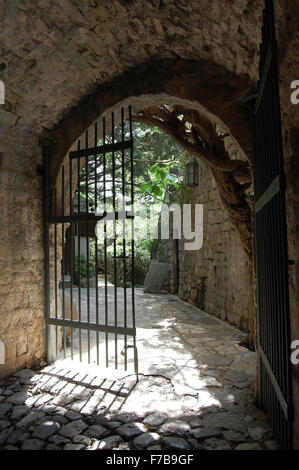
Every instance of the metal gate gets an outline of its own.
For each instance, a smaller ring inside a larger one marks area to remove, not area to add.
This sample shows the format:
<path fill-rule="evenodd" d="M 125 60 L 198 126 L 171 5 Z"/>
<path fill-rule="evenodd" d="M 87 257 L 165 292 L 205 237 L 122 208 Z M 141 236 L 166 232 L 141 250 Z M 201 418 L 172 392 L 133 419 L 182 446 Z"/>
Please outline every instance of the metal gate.
<path fill-rule="evenodd" d="M 280 104 L 276 55 L 277 51 L 275 36 L 274 10 L 272 0 L 267 0 L 263 16 L 262 41 L 260 49 L 260 77 L 258 93 L 255 105 L 255 152 L 254 175 L 255 199 L 255 226 L 258 326 L 259 394 L 259 403 L 270 419 L 275 437 L 281 448 L 292 448 L 292 389 L 290 355 L 290 323 L 288 277 L 287 235 L 286 224 L 285 182 L 281 125 Z"/>
<path fill-rule="evenodd" d="M 56 357 L 69 358 L 105 366 L 112 365 L 116 368 L 130 369 L 130 363 L 138 375 L 138 363 L 136 339 L 134 284 L 134 215 L 133 211 L 134 191 L 133 158 L 133 142 L 131 108 L 129 107 L 126 120 L 124 108 L 117 115 L 112 112 L 110 120 L 103 118 L 101 125 L 96 124 L 76 143 L 77 150 L 70 152 L 68 160 L 62 168 L 60 181 L 51 194 L 49 180 L 50 155 L 48 147 L 44 146 L 44 219 L 46 264 L 47 330 L 47 341 L 48 361 L 53 360 L 53 347 Z"/>

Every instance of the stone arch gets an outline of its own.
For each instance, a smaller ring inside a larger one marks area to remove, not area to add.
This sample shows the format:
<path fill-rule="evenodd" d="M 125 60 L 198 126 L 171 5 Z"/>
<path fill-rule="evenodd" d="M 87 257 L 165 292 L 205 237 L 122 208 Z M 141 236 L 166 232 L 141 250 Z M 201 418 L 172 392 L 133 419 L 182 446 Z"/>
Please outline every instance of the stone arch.
<path fill-rule="evenodd" d="M 233 142 L 242 153 L 250 166 L 252 160 L 253 150 L 249 110 L 246 104 L 248 98 L 254 93 L 255 85 L 248 76 L 237 76 L 227 71 L 224 67 L 205 61 L 169 60 L 147 63 L 126 72 L 121 76 L 106 84 L 99 86 L 77 106 L 69 111 L 55 128 L 46 135 L 52 142 L 51 176 L 52 188 L 58 185 L 61 175 L 60 170 L 63 162 L 67 162 L 67 154 L 77 140 L 93 123 L 104 115 L 109 116 L 111 111 L 115 111 L 117 125 L 117 113 L 120 107 L 130 104 L 135 112 L 141 111 L 146 108 L 161 104 L 169 104 L 181 106 L 197 111 L 214 123 L 218 124 L 229 135 Z M 252 267 L 251 210 L 250 205 L 246 202 L 246 213 L 241 216 L 241 223 L 235 216 L 239 209 L 237 204 L 234 214 L 230 214 L 233 225 L 237 228 L 244 248 L 250 262 L 250 272 Z M 219 187 L 223 182 L 223 172 L 212 172 Z M 68 171 L 66 171 L 65 182 L 67 188 L 68 182 Z M 225 174 L 224 193 L 227 185 L 227 174 Z M 253 300 L 251 317 L 253 317 L 254 305 Z M 73 180 L 73 191 L 77 183 Z M 223 198 L 225 209 L 229 209 Z M 251 327 L 252 337 L 254 328 L 252 323 Z M 252 271 L 249 278 L 253 280 Z"/>
<path fill-rule="evenodd" d="M 148 62 L 129 70 L 122 75 L 110 82 L 99 86 L 77 106 L 68 111 L 57 126 L 51 131 L 44 134 L 53 143 L 53 156 L 51 164 L 52 185 L 55 184 L 59 169 L 66 154 L 73 144 L 92 123 L 106 112 L 115 109 L 129 101 L 136 110 L 158 102 L 186 104 L 195 109 L 203 111 L 213 120 L 220 123 L 222 127 L 228 131 L 234 140 L 240 147 L 250 162 L 252 158 L 252 139 L 250 127 L 250 117 L 246 103 L 246 98 L 254 92 L 256 85 L 248 75 L 237 76 L 229 72 L 222 66 L 206 61 L 193 61 L 180 59 L 178 60 L 159 60 Z"/>

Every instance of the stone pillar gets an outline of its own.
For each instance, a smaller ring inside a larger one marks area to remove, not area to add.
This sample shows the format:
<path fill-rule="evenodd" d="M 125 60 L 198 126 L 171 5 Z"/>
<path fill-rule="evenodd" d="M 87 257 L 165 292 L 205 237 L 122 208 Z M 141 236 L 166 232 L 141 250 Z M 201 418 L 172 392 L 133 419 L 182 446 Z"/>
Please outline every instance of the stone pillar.
<path fill-rule="evenodd" d="M 0 291 L 1 302 L 0 307 L 0 339 L 4 345 L 5 351 L 5 364 L 0 364 L 0 378 L 7 376 L 19 369 L 36 365 L 44 358 L 45 352 L 44 309 L 45 305 L 44 290 L 44 266 L 42 208 L 42 176 L 37 170 L 37 165 L 41 165 L 42 161 L 41 149 L 36 138 L 28 131 L 20 126 L 8 126 L 0 129 L 0 150 L 1 154 L 0 191 L 1 236 L 0 244 L 1 258 L 0 270 L 1 274 Z M 8 122 L 15 117 L 6 112 L 6 118 Z"/>

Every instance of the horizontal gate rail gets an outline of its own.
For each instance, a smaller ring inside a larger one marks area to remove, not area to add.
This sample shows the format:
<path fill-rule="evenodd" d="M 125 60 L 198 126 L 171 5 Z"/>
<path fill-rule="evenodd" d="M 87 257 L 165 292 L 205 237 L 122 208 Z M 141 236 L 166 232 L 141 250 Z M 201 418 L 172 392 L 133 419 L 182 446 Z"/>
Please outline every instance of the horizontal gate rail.
<path fill-rule="evenodd" d="M 133 139 L 132 141 L 131 139 L 123 142 L 118 142 L 109 144 L 105 144 L 100 146 L 83 149 L 75 151 L 71 151 L 69 154 L 70 159 L 75 159 L 102 154 L 104 154 L 121 150 L 131 149 L 133 146 Z"/>
<path fill-rule="evenodd" d="M 133 216 L 130 210 L 126 212 L 118 212 L 104 213 L 100 215 L 93 213 L 88 213 L 68 215 L 64 216 L 50 217 L 49 219 L 49 223 L 58 223 L 81 222 L 91 222 L 100 221 L 104 219 L 107 220 L 115 220 L 134 219 L 134 214 Z"/>
<path fill-rule="evenodd" d="M 288 419 L 289 417 L 289 408 L 287 403 L 284 397 L 280 387 L 277 381 L 267 358 L 265 354 L 261 345 L 259 343 L 258 347 L 259 353 L 265 367 L 269 376 L 274 389 L 284 414 L 285 418 Z"/>
<path fill-rule="evenodd" d="M 83 329 L 93 331 L 99 331 L 107 333 L 127 335 L 134 336 L 136 335 L 136 330 L 135 328 L 116 326 L 86 322 L 78 321 L 67 320 L 51 317 L 47 319 L 49 325 L 55 325 L 64 327 L 68 327 L 76 329 Z"/>
<path fill-rule="evenodd" d="M 263 194 L 258 200 L 255 204 L 255 214 L 256 214 L 268 204 L 271 200 L 280 190 L 285 188 L 285 176 L 283 175 L 277 175 L 277 176 Z"/>

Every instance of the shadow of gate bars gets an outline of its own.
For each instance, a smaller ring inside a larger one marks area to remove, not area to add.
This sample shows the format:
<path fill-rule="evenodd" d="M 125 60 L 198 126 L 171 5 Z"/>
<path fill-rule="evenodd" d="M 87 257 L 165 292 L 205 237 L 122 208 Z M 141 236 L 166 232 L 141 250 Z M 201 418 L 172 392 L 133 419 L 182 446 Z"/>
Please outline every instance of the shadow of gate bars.
<path fill-rule="evenodd" d="M 116 127 L 114 111 L 109 121 L 104 117 L 99 128 L 97 121 L 91 130 L 87 130 L 83 139 L 78 140 L 77 149 L 69 152 L 68 161 L 62 166 L 60 182 L 51 194 L 50 187 L 50 168 L 51 148 L 47 145 L 43 145 L 44 175 L 44 237 L 45 259 L 46 303 L 47 358 L 48 363 L 59 357 L 82 361 L 107 367 L 113 365 L 115 369 L 123 367 L 125 371 L 132 365 L 138 378 L 138 356 L 136 342 L 135 300 L 134 285 L 134 216 L 133 207 L 134 195 L 133 140 L 131 107 L 128 108 L 126 120 L 124 108 L 120 109 L 120 125 Z M 69 230 L 69 273 L 66 267 L 66 230 Z M 109 281 L 108 262 L 108 253 L 112 262 L 113 285 Z M 118 286 L 119 269 L 123 270 L 122 288 Z M 120 223 L 123 229 L 122 236 L 118 237 L 117 227 Z M 121 211 L 117 199 L 120 195 L 124 204 Z M 108 240 L 109 227 L 112 228 L 112 236 Z M 77 271 L 77 287 L 74 283 L 74 275 Z M 133 350 L 133 358 L 129 358 L 129 350 Z M 76 191 L 77 205 L 74 205 L 74 195 Z M 61 260 L 61 274 L 59 274 L 59 260 Z M 82 275 L 86 284 L 82 287 Z M 86 258 L 83 263 L 82 252 Z M 103 278 L 99 285 L 99 277 Z"/>

